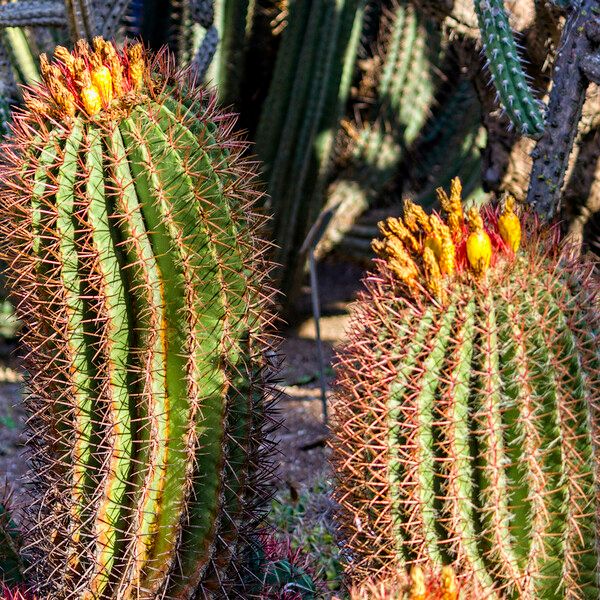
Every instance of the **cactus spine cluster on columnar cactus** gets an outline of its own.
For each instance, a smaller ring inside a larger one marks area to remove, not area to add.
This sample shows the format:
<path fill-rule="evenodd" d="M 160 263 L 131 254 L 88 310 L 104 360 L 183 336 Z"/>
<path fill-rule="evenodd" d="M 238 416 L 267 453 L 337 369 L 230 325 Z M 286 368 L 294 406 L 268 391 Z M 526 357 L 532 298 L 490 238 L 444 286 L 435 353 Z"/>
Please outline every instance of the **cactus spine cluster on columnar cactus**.
<path fill-rule="evenodd" d="M 598 598 L 600 491 L 600 375 L 598 287 L 591 264 L 573 264 L 559 249 L 555 234 L 532 224 L 521 241 L 521 221 L 510 198 L 500 214 L 491 210 L 462 212 L 459 181 L 454 179 L 451 195 L 438 191 L 446 220 L 407 202 L 403 219 L 390 219 L 380 227 L 384 237 L 373 244 L 380 258 L 356 309 L 349 342 L 339 356 L 334 449 L 339 482 L 338 499 L 344 509 L 351 556 L 350 570 L 353 575 L 372 575 L 396 565 L 452 564 L 465 593 L 488 598 Z"/>
<path fill-rule="evenodd" d="M 544 130 L 544 116 L 542 110 L 542 104 L 534 95 L 529 86 L 526 74 L 522 66 L 514 36 L 503 0 L 474 0 L 474 5 L 477 15 L 484 49 L 493 81 L 504 108 L 507 112 L 513 124 L 524 134 L 533 137 L 539 137 Z"/>
<path fill-rule="evenodd" d="M 206 597 L 244 576 L 242 550 L 266 492 L 267 446 L 260 435 L 268 420 L 269 388 L 263 331 L 268 320 L 267 265 L 261 257 L 267 246 L 257 235 L 261 217 L 253 211 L 255 166 L 240 156 L 246 145 L 231 133 L 235 119 L 216 110 L 213 95 L 195 86 L 192 73 L 175 73 L 167 58 L 150 62 L 139 43 L 122 50 L 97 37 L 92 48 L 80 41 L 73 53 L 57 48 L 54 63 L 42 56 L 43 84 L 26 95 L 26 108 L 14 116 L 14 133 L 3 149 L 2 179 L 7 183 L 1 197 L 3 256 L 9 264 L 18 311 L 27 327 L 31 421 L 40 493 L 30 551 L 40 550 L 38 582 L 49 597 L 91 600 Z"/>

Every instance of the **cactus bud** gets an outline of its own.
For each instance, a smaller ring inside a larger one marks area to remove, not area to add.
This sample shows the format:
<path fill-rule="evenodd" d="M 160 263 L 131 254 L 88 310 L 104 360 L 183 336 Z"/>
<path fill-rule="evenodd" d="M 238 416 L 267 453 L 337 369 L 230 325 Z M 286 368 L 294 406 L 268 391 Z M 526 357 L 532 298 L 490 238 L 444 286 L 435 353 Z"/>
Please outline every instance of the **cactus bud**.
<path fill-rule="evenodd" d="M 516 254 L 520 246 L 522 232 L 520 220 L 515 211 L 515 201 L 514 197 L 509 195 L 506 199 L 504 208 L 498 220 L 498 228 L 500 235 L 509 248 Z"/>
<path fill-rule="evenodd" d="M 490 238 L 484 228 L 482 219 L 477 209 L 474 207 L 469 210 L 468 216 L 470 233 L 466 242 L 466 246 L 467 256 L 472 269 L 477 277 L 481 277 L 486 272 L 490 265 L 492 254 L 492 247 Z"/>

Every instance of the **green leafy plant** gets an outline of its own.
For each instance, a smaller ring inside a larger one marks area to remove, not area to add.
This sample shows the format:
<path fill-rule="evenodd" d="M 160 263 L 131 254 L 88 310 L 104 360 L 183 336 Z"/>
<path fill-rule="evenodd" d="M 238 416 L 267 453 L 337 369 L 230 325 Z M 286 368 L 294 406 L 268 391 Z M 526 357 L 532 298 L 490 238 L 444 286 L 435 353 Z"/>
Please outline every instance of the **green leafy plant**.
<path fill-rule="evenodd" d="M 39 494 L 32 508 L 33 530 L 27 534 L 29 550 L 42 558 L 34 562 L 35 581 L 43 594 L 72 599 L 184 598 L 213 591 L 246 597 L 236 586 L 245 574 L 244 550 L 261 515 L 260 506 L 268 496 L 269 442 L 261 435 L 269 420 L 269 366 L 265 357 L 270 293 L 264 282 L 270 266 L 261 258 L 268 246 L 257 234 L 263 220 L 255 211 L 254 165 L 241 158 L 245 143 L 232 134 L 233 118 L 216 110 L 214 96 L 197 86 L 187 73 L 175 73 L 169 60 L 151 62 L 139 43 L 121 50 L 97 37 L 92 48 L 81 40 L 73 53 L 58 47 L 53 62 L 41 57 L 43 84 L 25 95 L 26 108 L 15 116 L 14 135 L 4 146 L 2 172 L 5 187 L 0 198 L 2 246 L 17 309 L 27 328 L 23 340 L 28 350 L 28 402 Z"/>
<path fill-rule="evenodd" d="M 308 487 L 298 494 L 294 489 L 293 495 L 282 492 L 277 495 L 272 504 L 268 519 L 275 530 L 286 531 L 289 535 L 291 551 L 300 552 L 307 557 L 319 580 L 323 580 L 329 590 L 338 590 L 342 589 L 343 571 L 343 547 L 338 543 L 336 526 L 334 520 L 337 508 L 332 498 L 332 480 L 326 477 L 319 477 Z"/>
<path fill-rule="evenodd" d="M 600 386 L 598 286 L 593 263 L 575 263 L 560 249 L 555 231 L 528 224 L 521 246 L 522 226 L 510 197 L 501 213 L 473 208 L 465 215 L 460 202 L 460 183 L 455 179 L 450 196 L 438 190 L 447 220 L 407 202 L 403 219 L 390 219 L 380 225 L 383 239 L 373 242 L 380 261 L 366 280 L 366 288 L 356 308 L 349 342 L 339 356 L 333 446 L 337 471 L 337 497 L 343 508 L 345 529 L 350 546 L 349 575 L 358 578 L 412 565 L 452 565 L 466 594 L 485 597 L 556 598 L 596 598 L 599 592 L 597 574 L 600 561 L 596 539 L 600 509 L 597 496 Z"/>

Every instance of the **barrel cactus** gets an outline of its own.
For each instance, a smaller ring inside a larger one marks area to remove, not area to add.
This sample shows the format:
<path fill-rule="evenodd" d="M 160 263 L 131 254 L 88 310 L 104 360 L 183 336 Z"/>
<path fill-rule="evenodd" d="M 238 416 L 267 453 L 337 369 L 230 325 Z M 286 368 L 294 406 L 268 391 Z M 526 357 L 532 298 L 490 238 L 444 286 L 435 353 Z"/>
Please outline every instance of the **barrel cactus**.
<path fill-rule="evenodd" d="M 262 502 L 268 498 L 266 446 L 262 434 L 269 419 L 270 391 L 266 330 L 269 319 L 268 264 L 262 259 L 268 245 L 258 236 L 262 218 L 255 212 L 254 165 L 241 157 L 246 145 L 231 133 L 235 118 L 216 109 L 214 95 L 196 86 L 192 73 L 175 73 L 168 58 L 150 59 L 138 43 L 121 50 L 98 37 L 92 47 L 81 41 L 72 53 L 59 46 L 52 61 L 42 56 L 43 83 L 26 94 L 24 110 L 15 115 L 12 138 L 3 146 L 1 213 L 2 256 L 10 266 L 13 293 L 27 332 L 30 419 L 38 499 L 33 505 L 29 548 L 43 597 L 87 600 L 202 597 L 243 594 L 234 584 L 244 579 L 244 548 L 251 542 Z"/>
<path fill-rule="evenodd" d="M 379 258 L 355 310 L 348 343 L 338 358 L 333 447 L 339 483 L 338 496 L 351 549 L 349 571 L 354 577 L 374 576 L 393 567 L 452 565 L 467 598 L 598 598 L 600 495 L 600 372 L 598 283 L 591 264 L 574 263 L 559 246 L 556 233 L 518 217 L 513 198 L 508 198 L 501 212 L 489 208 L 462 213 L 459 180 L 453 180 L 451 195 L 437 190 L 447 218 L 427 214 L 407 201 L 403 219 L 390 219 L 380 225 L 384 238 L 373 243 Z"/>

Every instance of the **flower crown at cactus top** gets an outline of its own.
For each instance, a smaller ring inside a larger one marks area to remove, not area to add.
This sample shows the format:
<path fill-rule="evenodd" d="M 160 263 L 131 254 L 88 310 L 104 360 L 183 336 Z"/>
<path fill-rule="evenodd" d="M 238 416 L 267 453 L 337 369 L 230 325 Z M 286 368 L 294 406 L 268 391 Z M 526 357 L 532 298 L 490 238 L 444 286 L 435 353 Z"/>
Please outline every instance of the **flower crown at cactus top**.
<path fill-rule="evenodd" d="M 351 591 L 351 600 L 458 600 L 463 598 L 457 578 L 451 566 L 446 565 L 437 573 L 431 570 L 426 574 L 420 566 L 416 565 L 411 568 L 408 578 L 403 572 L 396 573 L 389 578 L 368 579 L 359 586 Z"/>
<path fill-rule="evenodd" d="M 41 72 L 49 97 L 27 98 L 26 102 L 29 107 L 43 114 L 49 114 L 60 117 L 74 116 L 80 112 L 93 118 L 104 109 L 128 104 L 150 79 L 145 53 L 141 44 L 137 42 L 120 52 L 113 44 L 97 36 L 93 41 L 93 49 L 84 39 L 78 42 L 73 53 L 61 46 L 57 47 L 54 53 L 55 62 L 50 63 L 46 55 L 42 54 L 40 58 Z"/>
<path fill-rule="evenodd" d="M 393 272 L 411 291 L 418 289 L 424 281 L 427 290 L 438 299 L 444 301 L 448 282 L 458 277 L 471 274 L 478 278 L 483 277 L 497 257 L 513 258 L 518 250 L 521 242 L 521 222 L 515 211 L 515 199 L 510 196 L 506 199 L 503 211 L 497 220 L 488 210 L 485 223 L 478 209 L 473 207 L 464 215 L 461 199 L 462 186 L 459 178 L 452 180 L 450 197 L 442 188 L 438 188 L 437 193 L 442 207 L 447 216 L 446 222 L 436 213 L 427 215 L 422 208 L 405 199 L 403 218 L 390 218 L 379 224 L 384 240 L 374 240 L 373 247 L 378 256 L 386 261 Z"/>

